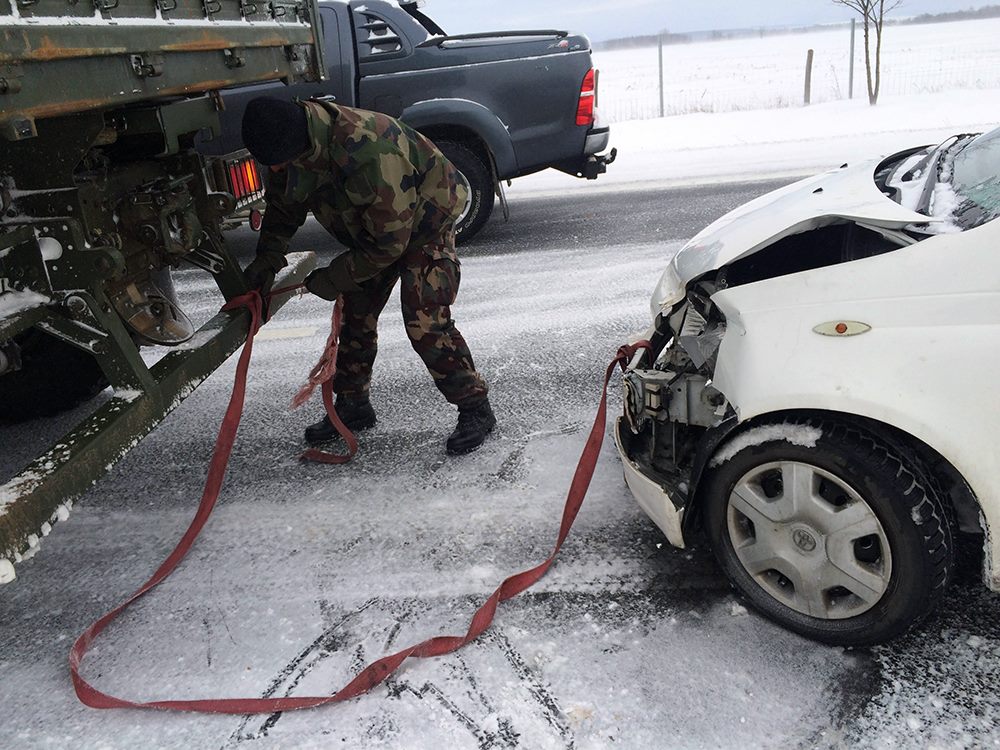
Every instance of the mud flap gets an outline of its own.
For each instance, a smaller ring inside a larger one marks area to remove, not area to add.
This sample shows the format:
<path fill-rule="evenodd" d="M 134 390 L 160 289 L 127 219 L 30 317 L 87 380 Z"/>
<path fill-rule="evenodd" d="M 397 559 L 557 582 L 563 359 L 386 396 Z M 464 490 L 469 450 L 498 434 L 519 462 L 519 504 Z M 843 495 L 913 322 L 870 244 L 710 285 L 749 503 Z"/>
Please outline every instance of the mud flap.
<path fill-rule="evenodd" d="M 496 185 L 496 193 L 499 199 L 502 209 L 505 222 L 508 222 L 510 218 L 510 208 L 503 184 L 503 180 L 497 180 Z"/>

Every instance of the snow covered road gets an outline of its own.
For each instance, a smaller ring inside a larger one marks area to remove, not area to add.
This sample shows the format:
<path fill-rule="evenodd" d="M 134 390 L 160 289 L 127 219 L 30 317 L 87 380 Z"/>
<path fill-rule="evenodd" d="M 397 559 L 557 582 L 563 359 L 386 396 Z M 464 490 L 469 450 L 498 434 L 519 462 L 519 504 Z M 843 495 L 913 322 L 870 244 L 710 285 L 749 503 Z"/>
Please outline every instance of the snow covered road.
<path fill-rule="evenodd" d="M 395 295 L 384 315 L 373 397 L 381 423 L 361 438 L 361 455 L 348 467 L 304 466 L 297 461 L 302 427 L 318 410 L 290 414 L 286 406 L 323 345 L 330 308 L 312 297 L 290 302 L 255 350 L 246 414 L 219 509 L 187 561 L 174 576 L 102 637 L 84 667 L 95 686 L 132 698 L 321 694 L 337 689 L 362 663 L 433 634 L 462 632 L 477 605 L 506 575 L 542 561 L 552 544 L 568 482 L 594 412 L 602 369 L 624 337 L 647 324 L 649 292 L 670 255 L 705 222 L 768 187 L 756 185 L 519 200 L 514 226 L 495 223 L 463 256 L 463 281 L 455 316 L 487 378 L 500 422 L 497 435 L 471 457 L 447 458 L 442 443 L 455 422 L 405 338 Z M 626 491 L 610 439 L 580 518 L 555 569 L 534 590 L 503 606 L 491 632 L 458 655 L 409 664 L 387 687 L 345 705 L 310 712 L 248 718 L 92 711 L 75 701 L 65 658 L 75 635 L 145 580 L 186 527 L 201 490 L 206 462 L 230 388 L 235 363 L 229 362 L 90 492 L 0 595 L 0 748 L 447 748 L 982 747 L 999 745 L 1000 600 L 982 591 L 973 572 L 960 581 L 936 621 L 891 647 L 854 652 L 822 647 L 780 629 L 738 605 L 706 549 L 671 550 Z M 218 305 L 201 275 L 186 271 L 179 282 L 186 311 L 203 319 Z M 31 430 L 0 430 L 6 471 L 20 452 L 29 455 Z M 296 240 L 300 249 L 326 242 L 321 230 L 310 224 Z M 234 239 L 246 253 L 253 237 L 242 231 Z"/>

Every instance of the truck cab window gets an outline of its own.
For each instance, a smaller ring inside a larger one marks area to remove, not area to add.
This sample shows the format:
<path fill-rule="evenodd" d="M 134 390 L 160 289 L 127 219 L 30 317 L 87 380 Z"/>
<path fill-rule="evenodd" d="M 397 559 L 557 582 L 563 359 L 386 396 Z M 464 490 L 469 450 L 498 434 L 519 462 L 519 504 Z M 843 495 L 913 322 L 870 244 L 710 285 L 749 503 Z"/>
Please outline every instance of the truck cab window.
<path fill-rule="evenodd" d="M 356 35 L 359 51 L 359 59 L 372 59 L 404 52 L 405 51 L 402 38 L 390 24 L 380 17 L 368 11 L 356 10 L 355 15 Z"/>

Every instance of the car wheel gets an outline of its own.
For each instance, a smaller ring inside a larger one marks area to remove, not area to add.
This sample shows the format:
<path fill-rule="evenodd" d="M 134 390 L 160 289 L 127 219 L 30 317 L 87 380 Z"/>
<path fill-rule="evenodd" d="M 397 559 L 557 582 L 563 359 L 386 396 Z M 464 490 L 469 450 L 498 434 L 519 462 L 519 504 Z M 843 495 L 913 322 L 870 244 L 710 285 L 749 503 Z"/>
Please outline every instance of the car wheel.
<path fill-rule="evenodd" d="M 19 348 L 21 369 L 0 376 L 0 422 L 16 423 L 42 417 L 50 417 L 73 408 L 93 398 L 109 384 L 94 356 L 36 329 L 14 339 Z"/>
<path fill-rule="evenodd" d="M 446 157 L 457 169 L 469 188 L 469 198 L 461 216 L 456 225 L 456 243 L 461 244 L 468 241 L 479 232 L 491 216 L 495 202 L 495 192 L 490 167 L 472 150 L 462 144 L 450 141 L 442 141 L 436 144 Z"/>
<path fill-rule="evenodd" d="M 716 556 L 730 581 L 754 608 L 786 627 L 814 640 L 841 646 L 867 646 L 894 638 L 923 620 L 939 602 L 950 578 L 954 557 L 951 527 L 933 483 L 925 479 L 925 468 L 884 441 L 852 425 L 833 421 L 787 421 L 759 426 L 737 435 L 718 450 L 701 489 L 706 529 Z"/>

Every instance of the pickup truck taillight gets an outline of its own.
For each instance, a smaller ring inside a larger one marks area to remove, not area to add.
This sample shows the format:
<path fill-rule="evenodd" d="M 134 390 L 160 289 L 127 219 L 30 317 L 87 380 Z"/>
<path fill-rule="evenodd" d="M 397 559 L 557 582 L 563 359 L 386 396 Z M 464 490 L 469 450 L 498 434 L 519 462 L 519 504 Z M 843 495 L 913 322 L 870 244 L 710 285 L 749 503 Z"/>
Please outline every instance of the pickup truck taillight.
<path fill-rule="evenodd" d="M 591 68 L 585 76 L 582 83 L 576 118 L 576 125 L 581 126 L 592 126 L 595 121 L 595 113 L 597 82 L 597 71 Z"/>

